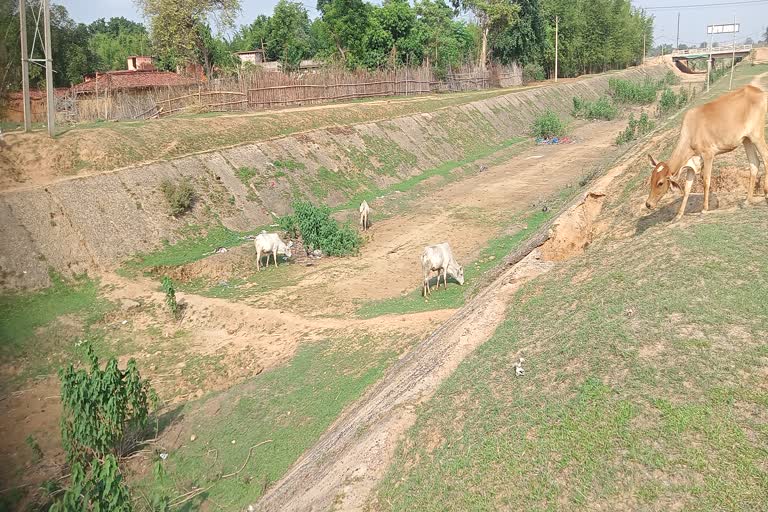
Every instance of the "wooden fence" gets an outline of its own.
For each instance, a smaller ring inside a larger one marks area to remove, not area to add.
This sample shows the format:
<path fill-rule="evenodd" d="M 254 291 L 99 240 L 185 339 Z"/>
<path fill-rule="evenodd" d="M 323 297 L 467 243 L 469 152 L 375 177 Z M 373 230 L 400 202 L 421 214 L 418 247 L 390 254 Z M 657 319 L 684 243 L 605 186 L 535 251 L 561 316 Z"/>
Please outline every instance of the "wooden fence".
<path fill-rule="evenodd" d="M 456 70 L 439 79 L 428 66 L 368 72 L 364 71 L 353 72 L 329 69 L 300 74 L 258 71 L 243 76 L 223 78 L 189 86 L 160 87 L 137 90 L 103 90 L 98 93 L 72 94 L 58 101 L 58 118 L 65 122 L 77 122 L 104 119 L 111 120 L 148 119 L 183 113 L 258 110 L 368 98 L 417 95 L 438 92 L 477 90 L 522 84 L 522 72 L 517 65 L 484 70 L 468 66 Z"/>

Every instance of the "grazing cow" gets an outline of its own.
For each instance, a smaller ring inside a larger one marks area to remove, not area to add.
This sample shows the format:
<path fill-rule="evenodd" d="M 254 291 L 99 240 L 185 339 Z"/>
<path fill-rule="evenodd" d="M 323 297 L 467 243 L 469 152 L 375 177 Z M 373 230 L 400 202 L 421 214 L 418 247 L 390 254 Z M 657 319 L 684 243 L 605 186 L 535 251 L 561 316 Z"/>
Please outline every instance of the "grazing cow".
<path fill-rule="evenodd" d="M 369 217 L 371 210 L 367 202 L 363 200 L 359 208 L 360 216 L 360 224 L 363 231 L 367 230 L 370 225 Z"/>
<path fill-rule="evenodd" d="M 277 259 L 277 255 L 281 254 L 288 258 L 292 257 L 291 247 L 294 245 L 292 241 L 286 244 L 282 241 L 277 233 L 269 233 L 263 231 L 257 235 L 254 242 L 257 253 L 257 271 L 260 271 L 262 254 L 267 254 L 267 262 L 266 266 L 268 269 L 269 261 L 269 255 L 273 256 L 275 266 L 278 267 Z"/>
<path fill-rule="evenodd" d="M 750 183 L 747 195 L 747 205 L 751 202 L 759 165 L 758 153 L 768 169 L 768 146 L 765 141 L 764 134 L 768 97 L 764 91 L 752 85 L 748 85 L 688 111 L 683 120 L 680 139 L 668 162 L 658 162 L 649 155 L 653 169 L 650 182 L 651 189 L 645 206 L 652 210 L 671 187 L 683 193 L 683 202 L 674 220 L 679 220 L 683 215 L 695 177 L 688 164 L 694 156 L 701 156 L 703 163 L 704 200 L 703 211 L 709 211 L 709 195 L 713 160 L 716 155 L 729 152 L 743 144 L 750 164 Z M 768 172 L 764 178 L 764 194 L 768 200 Z"/>
<path fill-rule="evenodd" d="M 458 264 L 453 256 L 451 248 L 447 242 L 435 245 L 429 246 L 424 249 L 421 259 L 423 274 L 423 288 L 422 295 L 425 297 L 431 293 L 429 282 L 431 272 L 436 271 L 438 272 L 437 286 L 439 290 L 441 276 L 443 277 L 444 287 L 447 290 L 447 275 L 450 274 L 455 278 L 460 285 L 464 285 L 464 274 L 463 267 Z"/>

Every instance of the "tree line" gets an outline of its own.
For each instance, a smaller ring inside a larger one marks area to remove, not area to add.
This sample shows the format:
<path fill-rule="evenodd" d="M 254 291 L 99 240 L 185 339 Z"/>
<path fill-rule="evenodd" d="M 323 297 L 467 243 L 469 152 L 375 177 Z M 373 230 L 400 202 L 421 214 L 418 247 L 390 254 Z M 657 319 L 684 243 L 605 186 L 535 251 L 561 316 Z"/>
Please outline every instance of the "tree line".
<path fill-rule="evenodd" d="M 63 5 L 52 5 L 51 26 L 54 52 L 55 86 L 67 86 L 81 81 L 84 74 L 124 68 L 129 54 L 152 54 L 159 69 L 175 69 L 179 64 L 200 63 L 208 76 L 234 74 L 240 64 L 232 52 L 263 49 L 268 60 L 279 61 L 285 70 L 296 70 L 303 59 L 315 59 L 349 69 L 376 69 L 425 64 L 433 68 L 438 75 L 465 63 L 480 64 L 517 62 L 534 70 L 537 79 L 554 74 L 556 18 L 559 32 L 559 76 L 564 77 L 625 67 L 641 62 L 644 41 L 651 48 L 653 18 L 631 5 L 630 0 L 412 0 L 384 0 L 380 6 L 365 0 L 317 0 L 318 15 L 312 18 L 303 4 L 292 0 L 279 0 L 271 15 L 260 15 L 250 23 L 236 27 L 235 21 L 240 12 L 240 0 L 135 0 L 137 7 L 148 21 L 148 26 L 122 18 L 101 19 L 88 24 L 74 22 Z M 0 32 L 5 35 L 0 46 L 0 92 L 20 88 L 20 61 L 18 7 L 15 2 L 2 2 L 0 9 Z M 41 0 L 27 0 L 28 31 L 34 35 L 33 21 Z M 45 78 L 42 67 L 32 66 L 32 84 L 39 87 Z"/>

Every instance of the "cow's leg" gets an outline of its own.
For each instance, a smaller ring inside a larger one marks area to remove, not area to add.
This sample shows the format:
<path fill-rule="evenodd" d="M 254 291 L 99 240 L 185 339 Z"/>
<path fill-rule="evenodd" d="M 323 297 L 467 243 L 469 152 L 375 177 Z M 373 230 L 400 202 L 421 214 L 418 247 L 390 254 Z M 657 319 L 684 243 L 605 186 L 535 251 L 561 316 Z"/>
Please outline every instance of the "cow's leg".
<path fill-rule="evenodd" d="M 744 145 L 745 150 L 749 162 L 750 170 L 749 188 L 747 194 L 747 205 L 751 204 L 753 197 L 754 186 L 758 175 L 759 161 L 757 150 L 755 145 L 751 141 L 745 140 Z"/>
<path fill-rule="evenodd" d="M 257 250 L 257 271 L 260 271 L 261 255 L 261 251 L 259 250 Z"/>
<path fill-rule="evenodd" d="M 752 142 L 758 151 L 763 162 L 764 171 L 763 180 L 763 189 L 766 199 L 768 199 L 768 145 L 765 141 L 761 133 L 760 135 L 752 139 Z"/>
<path fill-rule="evenodd" d="M 447 290 L 447 271 L 445 270 L 444 269 L 443 273 L 444 289 Z"/>
<path fill-rule="evenodd" d="M 683 199 L 679 210 L 675 218 L 674 217 L 674 222 L 680 220 L 684 214 L 685 210 L 690 194 L 692 188 L 695 180 L 695 171 L 689 170 L 687 174 L 686 179 L 683 190 Z"/>
<path fill-rule="evenodd" d="M 273 253 L 275 267 L 278 267 L 277 257 L 277 253 L 276 249 Z"/>
<path fill-rule="evenodd" d="M 704 183 L 704 193 L 703 212 L 707 212 L 709 209 L 709 198 L 711 181 L 711 177 L 713 161 L 714 155 L 706 153 L 702 155 L 703 157 L 703 173 L 702 175 Z"/>

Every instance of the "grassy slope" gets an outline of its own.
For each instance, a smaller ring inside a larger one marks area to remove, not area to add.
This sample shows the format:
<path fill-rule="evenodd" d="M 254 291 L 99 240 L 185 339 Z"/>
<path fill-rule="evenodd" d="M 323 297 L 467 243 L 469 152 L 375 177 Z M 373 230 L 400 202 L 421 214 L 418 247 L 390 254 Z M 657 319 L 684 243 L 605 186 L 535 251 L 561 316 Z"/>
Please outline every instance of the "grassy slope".
<path fill-rule="evenodd" d="M 294 461 L 313 443 L 347 405 L 358 398 L 367 387 L 377 380 L 402 350 L 406 350 L 414 341 L 401 333 L 393 333 L 386 337 L 373 337 L 363 332 L 329 332 L 326 341 L 304 344 L 289 364 L 264 373 L 223 393 L 186 405 L 178 413 L 183 414 L 188 431 L 184 435 L 196 434 L 195 442 L 180 441 L 181 446 L 173 451 L 165 466 L 168 477 L 161 480 L 148 476 L 135 485 L 149 495 L 178 496 L 194 485 L 211 488 L 192 503 L 193 509 L 202 502 L 214 503 L 227 510 L 238 510 L 259 498 L 268 485 L 283 475 Z M 266 440 L 272 440 L 254 450 L 252 456 L 246 460 L 249 448 Z M 234 472 L 243 467 L 242 471 L 234 477 L 218 479 L 222 475 Z"/>
<path fill-rule="evenodd" d="M 764 227 L 768 221 L 768 209 L 762 206 L 746 210 L 725 211 L 691 219 L 686 226 L 652 226 L 630 239 L 602 241 L 577 258 L 522 288 L 498 332 L 462 365 L 423 408 L 378 493 L 377 508 L 400 510 L 443 510 L 446 502 L 461 510 L 520 509 L 524 510 L 607 509 L 763 510 L 768 502 L 768 384 L 768 349 L 764 342 L 768 333 L 768 281 L 764 269 Z M 623 194 L 605 213 L 606 218 L 626 215 L 625 199 L 645 188 L 646 166 L 638 162 Z M 519 356 L 526 357 L 526 377 L 516 379 L 512 365 Z M 751 74 L 766 70 L 743 68 L 736 82 L 747 83 Z"/>

